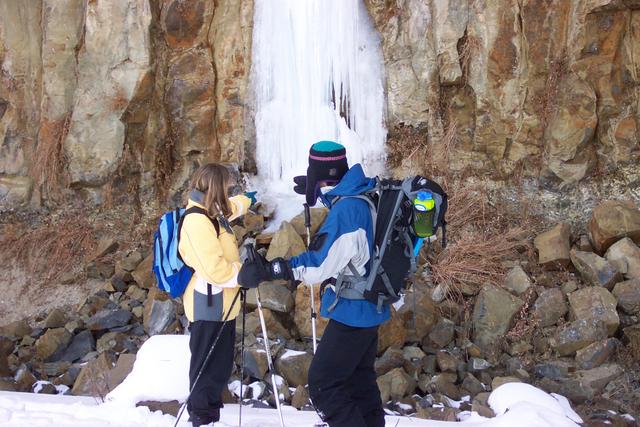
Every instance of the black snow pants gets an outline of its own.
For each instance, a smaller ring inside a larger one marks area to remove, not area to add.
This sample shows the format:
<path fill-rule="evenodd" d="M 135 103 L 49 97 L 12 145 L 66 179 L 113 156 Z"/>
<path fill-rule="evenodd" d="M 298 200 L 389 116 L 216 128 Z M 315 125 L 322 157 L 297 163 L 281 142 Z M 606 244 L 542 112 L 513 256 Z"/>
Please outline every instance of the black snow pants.
<path fill-rule="evenodd" d="M 374 366 L 377 351 L 378 327 L 362 328 L 348 326 L 330 319 L 311 364 L 308 377 L 310 398 L 320 417 L 332 427 L 384 427 L 385 423 L 380 394 L 377 384 Z"/>
<path fill-rule="evenodd" d="M 235 336 L 235 319 L 227 322 L 207 321 L 196 321 L 190 324 L 190 339 L 189 343 L 191 354 L 189 371 L 190 387 L 192 387 L 200 369 L 219 331 L 224 328 L 214 350 L 193 390 L 187 406 L 188 412 L 192 418 L 197 417 L 202 420 L 219 421 L 219 411 L 223 406 L 221 399 L 222 390 L 226 387 L 233 368 Z"/>

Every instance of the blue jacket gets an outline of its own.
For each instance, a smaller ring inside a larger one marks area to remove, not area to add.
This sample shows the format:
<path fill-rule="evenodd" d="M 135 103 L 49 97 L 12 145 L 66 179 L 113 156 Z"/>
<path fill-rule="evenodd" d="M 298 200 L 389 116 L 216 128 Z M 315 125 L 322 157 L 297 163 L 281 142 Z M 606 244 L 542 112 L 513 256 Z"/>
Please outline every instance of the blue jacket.
<path fill-rule="evenodd" d="M 349 260 L 362 276 L 368 274 L 369 266 L 373 251 L 374 225 L 369 206 L 364 200 L 348 198 L 332 204 L 338 196 L 358 195 L 372 188 L 375 184 L 374 179 L 366 177 L 360 164 L 355 164 L 344 176 L 337 186 L 325 195 L 323 201 L 331 209 L 325 221 L 314 237 L 310 250 L 290 259 L 290 264 L 295 278 L 306 283 L 319 283 L 327 279 L 336 277 L 346 268 Z M 322 298 L 320 315 L 354 327 L 370 327 L 379 325 L 390 318 L 390 309 L 388 305 L 383 306 L 382 312 L 378 314 L 376 305 L 365 300 L 353 300 L 340 298 L 334 309 L 329 313 L 328 309 L 334 302 L 337 294 L 328 286 Z"/>

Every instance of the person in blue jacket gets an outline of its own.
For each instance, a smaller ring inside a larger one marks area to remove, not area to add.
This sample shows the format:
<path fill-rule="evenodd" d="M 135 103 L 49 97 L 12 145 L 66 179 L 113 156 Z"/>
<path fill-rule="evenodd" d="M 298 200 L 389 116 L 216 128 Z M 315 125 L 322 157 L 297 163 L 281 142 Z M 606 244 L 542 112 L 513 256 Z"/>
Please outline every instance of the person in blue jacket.
<path fill-rule="evenodd" d="M 373 218 L 368 203 L 361 199 L 340 197 L 358 195 L 374 187 L 376 180 L 366 177 L 360 163 L 348 168 L 345 147 L 332 141 L 321 141 L 311 146 L 306 177 L 296 177 L 296 192 L 305 193 L 308 205 L 313 206 L 319 198 L 330 210 L 325 222 L 314 237 L 308 251 L 287 260 L 280 258 L 268 262 L 263 259 L 244 264 L 239 275 L 239 283 L 257 284 L 261 281 L 279 279 L 298 281 L 310 284 L 324 282 L 325 286 L 319 314 L 330 319 L 312 362 L 308 377 L 310 398 L 321 418 L 332 427 L 383 427 L 385 422 L 374 366 L 377 350 L 378 326 L 390 318 L 390 308 L 386 305 L 379 311 L 375 304 L 362 299 L 349 299 L 335 294 L 334 284 L 338 275 L 355 267 L 359 274 L 366 277 L 372 257 L 374 234 Z M 331 190 L 323 194 L 321 188 L 333 186 Z"/>

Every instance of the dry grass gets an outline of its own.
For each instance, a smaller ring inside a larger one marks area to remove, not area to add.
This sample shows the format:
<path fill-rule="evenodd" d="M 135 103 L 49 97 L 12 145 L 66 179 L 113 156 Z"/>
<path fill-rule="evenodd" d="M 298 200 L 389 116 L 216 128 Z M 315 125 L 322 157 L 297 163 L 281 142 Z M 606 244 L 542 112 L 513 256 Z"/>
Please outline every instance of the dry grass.
<path fill-rule="evenodd" d="M 457 48 L 462 73 L 463 83 L 467 83 L 472 58 L 480 51 L 482 47 L 480 39 L 474 36 L 470 36 L 466 34 L 459 40 Z"/>
<path fill-rule="evenodd" d="M 558 90 L 561 82 L 568 70 L 568 57 L 566 51 L 563 51 L 558 57 L 551 61 L 543 93 L 534 97 L 534 105 L 538 106 L 536 111 L 541 118 L 543 129 L 547 127 L 549 121 L 555 113 L 557 106 Z"/>
<path fill-rule="evenodd" d="M 71 117 L 71 113 L 68 113 L 65 118 L 58 121 L 52 122 L 45 121 L 40 128 L 33 166 L 32 173 L 36 182 L 47 194 L 52 195 L 59 194 L 61 189 L 67 186 L 68 182 L 64 173 L 64 168 L 65 162 L 63 144 L 69 130 Z"/>
<path fill-rule="evenodd" d="M 69 216 L 56 221 L 42 223 L 35 227 L 22 223 L 11 224 L 4 227 L 0 241 L 1 247 L 0 251 L 4 260 L 17 262 L 32 274 L 32 280 L 41 279 L 45 281 L 57 280 L 64 272 L 73 271 L 78 265 L 82 265 L 88 255 L 94 251 L 96 246 L 95 230 L 84 216 L 73 217 Z"/>
<path fill-rule="evenodd" d="M 506 337 L 512 341 L 516 341 L 532 335 L 538 326 L 539 322 L 539 319 L 531 313 L 532 306 L 537 297 L 535 290 L 532 286 L 523 296 L 524 303 L 517 314 L 513 325 L 506 335 Z"/>

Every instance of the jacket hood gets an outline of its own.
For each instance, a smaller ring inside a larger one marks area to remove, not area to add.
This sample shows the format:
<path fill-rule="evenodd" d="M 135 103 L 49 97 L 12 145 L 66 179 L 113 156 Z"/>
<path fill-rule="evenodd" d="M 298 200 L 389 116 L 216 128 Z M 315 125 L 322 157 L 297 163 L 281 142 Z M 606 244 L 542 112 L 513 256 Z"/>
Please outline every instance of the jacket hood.
<path fill-rule="evenodd" d="M 336 197 L 343 196 L 349 196 L 361 194 L 371 189 L 375 186 L 375 179 L 373 178 L 366 177 L 360 164 L 355 164 L 349 169 L 337 185 L 324 196 L 330 201 Z"/>

